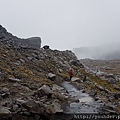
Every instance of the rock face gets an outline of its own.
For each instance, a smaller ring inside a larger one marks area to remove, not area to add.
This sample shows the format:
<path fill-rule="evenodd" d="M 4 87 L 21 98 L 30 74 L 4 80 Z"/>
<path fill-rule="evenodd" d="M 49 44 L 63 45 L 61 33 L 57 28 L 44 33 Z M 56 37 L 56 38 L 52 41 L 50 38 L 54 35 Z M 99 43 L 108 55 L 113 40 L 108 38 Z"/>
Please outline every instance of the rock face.
<path fill-rule="evenodd" d="M 42 87 L 38 89 L 38 94 L 40 97 L 43 96 L 48 95 L 46 96 L 51 96 L 52 94 L 52 92 L 49 86 L 45 85 L 42 86 Z"/>
<path fill-rule="evenodd" d="M 21 42 L 24 43 L 28 44 L 30 46 L 40 49 L 41 47 L 41 38 L 39 37 L 33 37 L 26 39 L 22 39 Z"/>
<path fill-rule="evenodd" d="M 21 48 L 28 48 L 32 47 L 38 49 L 40 49 L 41 45 L 41 38 L 39 37 L 33 37 L 26 39 L 22 39 L 12 35 L 11 33 L 7 32 L 7 30 L 0 25 L 0 42 L 1 42 L 7 45 L 8 48 L 20 49 Z"/>

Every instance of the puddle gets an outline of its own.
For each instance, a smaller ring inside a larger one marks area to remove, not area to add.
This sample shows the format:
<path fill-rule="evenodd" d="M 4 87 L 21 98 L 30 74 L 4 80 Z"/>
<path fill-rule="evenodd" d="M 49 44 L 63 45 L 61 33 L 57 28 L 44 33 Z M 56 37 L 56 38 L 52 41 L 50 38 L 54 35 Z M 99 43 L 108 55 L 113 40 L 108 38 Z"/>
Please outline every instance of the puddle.
<path fill-rule="evenodd" d="M 74 85 L 73 85 L 69 82 L 65 81 L 67 82 L 63 82 L 62 85 L 68 92 L 71 96 L 76 98 L 79 99 L 80 102 L 76 103 L 78 102 L 73 102 L 68 106 L 66 106 L 65 111 L 67 113 L 98 113 L 100 112 L 99 109 L 101 107 L 99 103 L 94 100 L 90 95 L 89 97 L 89 94 L 81 92 L 83 91 L 81 90 L 77 90 Z"/>
<path fill-rule="evenodd" d="M 89 97 L 84 97 L 78 100 L 82 103 L 88 103 L 93 102 L 93 98 Z"/>

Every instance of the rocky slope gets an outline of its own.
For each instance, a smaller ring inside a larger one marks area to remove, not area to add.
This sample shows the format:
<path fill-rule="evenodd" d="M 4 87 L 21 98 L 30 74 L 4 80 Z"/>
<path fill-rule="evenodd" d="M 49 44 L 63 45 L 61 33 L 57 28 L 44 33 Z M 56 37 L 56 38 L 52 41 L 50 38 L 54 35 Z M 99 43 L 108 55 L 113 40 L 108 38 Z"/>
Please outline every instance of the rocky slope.
<path fill-rule="evenodd" d="M 65 89 L 58 86 L 61 82 L 65 80 L 69 80 L 68 71 L 70 67 L 76 68 L 76 64 L 80 68 L 81 65 L 83 67 L 79 62 L 74 54 L 70 51 L 62 51 L 47 49 L 47 50 L 42 48 L 38 49 L 36 47 L 32 47 L 26 44 L 23 47 L 23 45 L 19 39 L 6 31 L 6 29 L 1 26 L 0 31 L 0 85 L 0 115 L 9 115 L 9 113 L 16 114 L 23 114 L 26 119 L 26 116 L 31 116 L 31 114 L 34 114 L 40 117 L 38 114 L 43 114 L 41 115 L 49 114 L 53 114 L 57 112 L 62 112 L 64 111 L 60 108 L 62 104 L 67 103 L 67 100 L 69 96 L 66 96 L 67 93 Z"/>
<path fill-rule="evenodd" d="M 11 33 L 7 32 L 7 30 L 3 27 L 0 25 L 0 42 L 5 43 L 3 44 L 7 44 L 7 47 L 10 48 L 19 49 L 23 48 L 24 49 L 32 47 L 37 48 L 39 49 L 41 46 L 41 38 L 39 37 L 33 37 L 25 39 L 22 39 L 12 35 Z"/>
<path fill-rule="evenodd" d="M 6 117 L 16 119 L 24 119 L 26 120 L 31 119 L 36 120 L 48 118 L 52 115 L 58 113 L 64 113 L 64 106 L 72 102 L 78 102 L 80 101 L 70 96 L 65 88 L 61 86 L 61 83 L 65 81 L 69 81 L 68 71 L 70 67 L 74 70 L 74 78 L 69 82 L 75 85 L 82 90 L 87 93 L 94 97 L 96 101 L 100 102 L 100 103 L 108 108 L 107 112 L 110 113 L 110 112 L 114 113 L 120 113 L 119 87 L 114 85 L 114 86 L 108 81 L 102 80 L 99 76 L 95 76 L 94 74 L 87 71 L 88 69 L 83 66 L 77 58 L 73 52 L 66 50 L 67 51 L 62 51 L 47 49 L 32 47 L 26 44 L 24 46 L 16 37 L 12 36 L 9 39 L 9 35 L 5 29 L 1 25 L 0 32 L 0 89 L 0 117 Z M 3 35 L 4 33 L 4 37 L 2 37 Z M 85 78 L 86 75 L 86 80 Z"/>
<path fill-rule="evenodd" d="M 120 65 L 120 60 L 101 60 L 85 59 L 81 59 L 80 62 L 84 65 L 86 73 L 85 74 L 91 77 L 88 78 L 92 77 L 91 78 L 93 83 L 94 83 L 94 87 L 95 86 L 100 90 L 99 92 L 101 93 L 96 92 L 97 94 L 101 94 L 100 96 L 105 98 L 105 100 L 107 96 L 108 101 L 111 101 L 112 103 L 113 104 L 109 103 L 110 104 L 114 107 L 116 106 L 117 111 L 119 111 L 120 113 L 120 70 L 119 63 Z"/>

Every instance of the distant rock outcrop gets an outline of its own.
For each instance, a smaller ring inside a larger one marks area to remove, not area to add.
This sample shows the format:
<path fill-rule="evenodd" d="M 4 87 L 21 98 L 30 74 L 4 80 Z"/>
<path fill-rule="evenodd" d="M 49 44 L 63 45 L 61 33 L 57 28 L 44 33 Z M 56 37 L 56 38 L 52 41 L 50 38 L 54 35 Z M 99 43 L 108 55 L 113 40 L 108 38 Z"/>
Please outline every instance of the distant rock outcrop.
<path fill-rule="evenodd" d="M 39 37 L 30 37 L 32 38 L 25 39 L 21 39 L 21 42 L 24 43 L 28 44 L 28 45 L 39 49 L 41 46 L 41 38 Z"/>
<path fill-rule="evenodd" d="M 120 59 L 120 51 L 119 53 L 120 49 L 120 43 L 109 43 L 109 44 L 101 46 L 95 47 L 86 47 L 74 48 L 73 51 L 79 59 L 90 58 L 90 59 L 94 59 L 109 60 Z"/>
<path fill-rule="evenodd" d="M 41 45 L 41 38 L 39 37 L 33 37 L 25 39 L 22 39 L 15 36 L 8 32 L 7 31 L 5 28 L 0 25 L 0 42 L 1 42 L 7 45 L 8 48 L 20 49 L 21 48 L 28 48 L 32 47 L 38 49 L 40 49 Z"/>

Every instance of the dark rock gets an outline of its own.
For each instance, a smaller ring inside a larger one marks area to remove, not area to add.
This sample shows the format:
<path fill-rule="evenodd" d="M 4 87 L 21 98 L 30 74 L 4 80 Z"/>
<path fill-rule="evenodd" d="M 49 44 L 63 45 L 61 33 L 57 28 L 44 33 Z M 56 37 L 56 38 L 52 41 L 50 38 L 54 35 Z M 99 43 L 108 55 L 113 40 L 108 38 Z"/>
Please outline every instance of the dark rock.
<path fill-rule="evenodd" d="M 24 115 L 29 117 L 31 115 L 30 112 L 25 112 L 27 111 L 23 112 Z"/>
<path fill-rule="evenodd" d="M 115 93 L 114 95 L 115 99 L 119 99 L 120 97 L 120 93 Z"/>
<path fill-rule="evenodd" d="M 28 100 L 27 102 L 22 104 L 22 106 L 28 110 L 28 112 L 34 113 L 43 114 L 44 110 L 44 105 L 41 105 L 37 103 L 33 100 Z"/>
<path fill-rule="evenodd" d="M 5 87 L 3 88 L 2 88 L 0 92 L 5 93 L 9 92 L 9 89 Z"/>
<path fill-rule="evenodd" d="M 84 68 L 84 67 L 80 62 L 79 60 L 70 60 L 70 64 L 75 66 L 79 66 L 80 68 Z"/>
<path fill-rule="evenodd" d="M 10 94 L 10 92 L 8 88 L 4 87 L 0 92 L 2 97 L 5 98 L 9 96 Z"/>
<path fill-rule="evenodd" d="M 42 47 L 45 49 L 49 49 L 49 47 L 50 46 L 46 45 Z"/>
<path fill-rule="evenodd" d="M 20 107 L 17 105 L 13 105 L 12 110 L 15 111 Z"/>
<path fill-rule="evenodd" d="M 101 99 L 99 97 L 95 97 L 94 100 L 97 101 Z"/>
<path fill-rule="evenodd" d="M 63 70 L 61 69 L 57 70 L 61 73 L 63 73 Z"/>
<path fill-rule="evenodd" d="M 40 115 L 39 114 L 35 114 L 34 118 L 36 119 L 34 120 L 40 120 Z"/>

